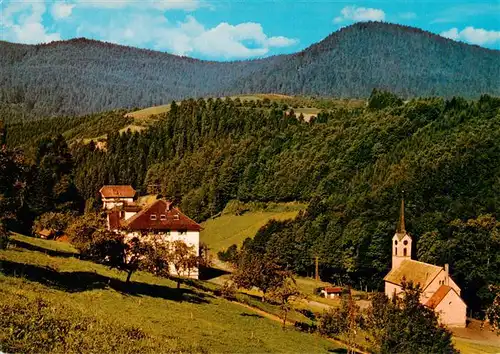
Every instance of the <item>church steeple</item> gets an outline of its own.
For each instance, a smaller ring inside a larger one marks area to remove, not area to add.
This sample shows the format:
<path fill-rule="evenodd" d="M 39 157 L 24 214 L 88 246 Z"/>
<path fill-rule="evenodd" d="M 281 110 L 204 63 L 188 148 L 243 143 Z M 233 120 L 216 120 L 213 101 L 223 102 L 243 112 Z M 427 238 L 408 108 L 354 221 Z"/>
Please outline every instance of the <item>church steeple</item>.
<path fill-rule="evenodd" d="M 400 234 L 404 234 L 406 233 L 405 226 L 404 207 L 404 195 L 401 200 L 401 206 L 398 224 L 397 226 L 396 233 Z"/>
<path fill-rule="evenodd" d="M 405 224 L 404 207 L 405 209 L 404 200 L 404 195 L 401 200 L 401 206 L 400 213 L 395 235 L 392 240 L 393 244 L 392 249 L 392 269 L 398 268 L 403 260 L 407 259 L 411 259 L 412 241 L 411 237 L 406 231 Z"/>

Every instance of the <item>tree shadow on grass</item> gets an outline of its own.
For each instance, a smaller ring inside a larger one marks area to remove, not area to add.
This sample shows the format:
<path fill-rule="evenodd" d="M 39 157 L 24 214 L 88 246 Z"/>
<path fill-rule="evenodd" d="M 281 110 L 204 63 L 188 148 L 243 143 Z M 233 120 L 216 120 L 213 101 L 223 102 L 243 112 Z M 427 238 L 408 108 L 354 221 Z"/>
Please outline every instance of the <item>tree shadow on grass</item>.
<path fill-rule="evenodd" d="M 226 274 L 230 274 L 230 272 L 221 269 L 210 267 L 200 267 L 200 280 L 208 280 L 219 277 Z"/>
<path fill-rule="evenodd" d="M 43 253 L 53 257 L 59 257 L 68 258 L 73 257 L 83 259 L 79 253 L 69 252 L 53 250 L 38 246 L 20 240 L 10 239 L 8 243 L 17 247 L 32 251 L 35 251 Z"/>
<path fill-rule="evenodd" d="M 136 296 L 147 296 L 182 302 L 184 301 L 197 304 L 209 303 L 210 295 L 196 292 L 191 289 L 176 289 L 165 286 L 132 281 L 128 284 L 121 280 L 104 276 L 94 272 L 77 271 L 73 272 L 60 272 L 53 268 L 15 262 L 4 260 L 0 260 L 0 272 L 8 276 L 21 277 L 31 281 L 37 282 L 46 286 L 71 293 L 99 289 L 110 288 L 125 295 Z"/>
<path fill-rule="evenodd" d="M 263 316 L 258 314 L 242 313 L 241 312 L 240 316 L 247 317 L 263 318 Z"/>
<path fill-rule="evenodd" d="M 343 348 L 334 348 L 336 349 L 332 349 L 328 350 L 328 352 L 333 353 L 348 353 L 347 349 Z"/>

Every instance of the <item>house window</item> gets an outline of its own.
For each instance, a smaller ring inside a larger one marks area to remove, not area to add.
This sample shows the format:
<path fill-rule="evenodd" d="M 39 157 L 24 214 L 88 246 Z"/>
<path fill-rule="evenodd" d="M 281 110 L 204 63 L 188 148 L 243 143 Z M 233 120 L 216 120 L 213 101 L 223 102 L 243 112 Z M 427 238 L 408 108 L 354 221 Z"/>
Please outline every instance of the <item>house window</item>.
<path fill-rule="evenodd" d="M 403 243 L 405 246 L 408 245 L 408 241 L 406 239 Z"/>
<path fill-rule="evenodd" d="M 151 214 L 150 216 L 150 220 L 156 220 L 157 219 L 156 214 Z"/>
<path fill-rule="evenodd" d="M 162 214 L 160 216 L 160 220 L 166 220 L 166 215 Z"/>
<path fill-rule="evenodd" d="M 179 220 L 179 215 L 177 214 L 174 215 L 174 220 Z"/>
<path fill-rule="evenodd" d="M 186 235 L 187 234 L 187 230 L 179 230 L 179 235 Z"/>

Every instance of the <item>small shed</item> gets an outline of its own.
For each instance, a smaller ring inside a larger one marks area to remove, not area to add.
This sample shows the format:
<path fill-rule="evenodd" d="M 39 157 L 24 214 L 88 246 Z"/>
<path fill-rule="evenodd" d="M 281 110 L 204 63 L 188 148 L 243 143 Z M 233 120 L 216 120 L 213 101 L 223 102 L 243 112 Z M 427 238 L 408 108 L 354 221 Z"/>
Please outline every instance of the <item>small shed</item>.
<path fill-rule="evenodd" d="M 343 292 L 343 288 L 341 287 L 325 287 L 320 291 L 320 295 L 325 297 L 326 298 L 334 298 L 339 297 L 341 296 Z"/>
<path fill-rule="evenodd" d="M 53 230 L 47 229 L 43 229 L 39 231 L 38 230 L 37 234 L 40 238 L 45 239 L 49 239 L 53 238 L 54 234 L 55 234 Z"/>

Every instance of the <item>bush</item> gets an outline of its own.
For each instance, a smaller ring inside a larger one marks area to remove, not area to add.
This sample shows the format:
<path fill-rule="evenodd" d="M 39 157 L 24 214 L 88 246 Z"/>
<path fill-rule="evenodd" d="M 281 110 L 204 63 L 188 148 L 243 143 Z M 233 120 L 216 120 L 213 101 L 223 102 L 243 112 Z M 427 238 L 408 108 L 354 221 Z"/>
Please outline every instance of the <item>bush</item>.
<path fill-rule="evenodd" d="M 319 332 L 323 335 L 332 337 L 338 335 L 347 331 L 348 327 L 348 317 L 346 311 L 342 308 L 333 308 L 327 311 L 326 311 L 320 316 L 319 321 L 318 328 Z"/>
<path fill-rule="evenodd" d="M 235 300 L 236 298 L 236 287 L 233 282 L 227 281 L 225 281 L 215 292 L 217 296 L 220 296 L 226 299 L 231 300 Z"/>
<path fill-rule="evenodd" d="M 297 321 L 296 323 L 295 321 L 294 327 L 298 330 L 302 332 L 311 333 L 313 333 L 317 331 L 317 326 L 314 324 L 310 324 L 305 322 L 301 322 Z"/>
<path fill-rule="evenodd" d="M 45 229 L 53 230 L 57 236 L 58 236 L 64 233 L 68 227 L 74 220 L 74 216 L 70 213 L 64 213 L 48 212 L 37 217 L 34 223 L 33 228 L 33 232 L 36 232 Z"/>
<path fill-rule="evenodd" d="M 238 259 L 238 254 L 237 245 L 233 244 L 226 250 L 218 251 L 217 255 L 219 259 L 220 260 L 224 262 L 237 263 Z"/>

